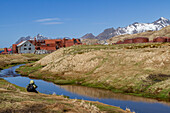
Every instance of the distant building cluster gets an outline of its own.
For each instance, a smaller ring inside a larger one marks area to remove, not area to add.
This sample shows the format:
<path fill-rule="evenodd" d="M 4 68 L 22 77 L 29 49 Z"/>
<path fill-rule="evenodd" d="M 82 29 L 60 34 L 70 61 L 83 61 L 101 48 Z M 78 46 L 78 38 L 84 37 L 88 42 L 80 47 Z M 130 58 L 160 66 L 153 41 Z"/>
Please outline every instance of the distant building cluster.
<path fill-rule="evenodd" d="M 127 39 L 122 40 L 124 41 L 119 41 L 115 43 L 112 44 L 125 44 L 138 43 L 143 43 L 156 42 L 170 42 L 170 37 L 159 37 L 155 38 L 151 41 L 149 41 L 149 38 L 143 37 L 135 37 L 137 38 Z"/>
<path fill-rule="evenodd" d="M 22 53 L 34 53 L 39 54 L 50 53 L 60 48 L 65 47 L 69 47 L 75 45 L 82 45 L 80 39 L 62 39 L 50 39 L 40 40 L 36 40 L 36 38 L 33 39 L 35 40 L 29 40 L 23 41 L 17 44 L 13 44 L 11 49 L 4 48 L 4 50 L 2 51 L 0 51 L 0 54 L 4 54 L 15 53 L 13 54 Z M 149 41 L 149 38 L 143 37 L 135 37 L 137 38 L 127 39 L 122 40 L 124 41 L 119 41 L 112 44 L 124 44 L 141 43 L 146 43 L 163 42 L 170 42 L 170 37 L 159 37 L 155 38 L 151 41 Z M 93 45 L 97 45 L 99 44 L 95 44 Z"/>
<path fill-rule="evenodd" d="M 35 40 L 29 40 L 23 41 L 18 44 L 13 44 L 12 47 L 12 52 L 15 53 L 34 53 L 39 50 L 40 51 L 44 50 L 45 51 L 52 52 L 60 48 L 65 47 L 69 47 L 75 45 L 82 45 L 81 41 L 79 40 L 81 39 L 64 39 L 66 38 L 62 39 L 50 39 L 40 40 L 36 40 L 36 38 L 33 39 Z"/>

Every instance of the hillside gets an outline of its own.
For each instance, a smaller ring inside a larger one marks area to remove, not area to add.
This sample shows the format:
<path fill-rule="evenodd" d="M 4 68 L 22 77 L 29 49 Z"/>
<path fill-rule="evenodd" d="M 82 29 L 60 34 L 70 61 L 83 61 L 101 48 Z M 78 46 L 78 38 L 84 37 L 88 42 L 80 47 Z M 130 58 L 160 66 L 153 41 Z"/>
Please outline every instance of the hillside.
<path fill-rule="evenodd" d="M 150 39 L 148 40 L 153 40 L 153 38 L 158 37 L 170 37 L 170 26 L 168 26 L 158 31 L 149 31 L 141 33 L 135 34 L 130 35 L 130 34 L 116 36 L 111 38 L 106 41 L 111 44 L 111 43 L 115 43 L 120 40 L 128 39 L 138 37 L 147 37 Z"/>
<path fill-rule="evenodd" d="M 78 46 L 60 49 L 53 53 L 43 58 L 34 64 L 28 65 L 23 67 L 18 70 L 24 75 L 29 75 L 30 77 L 41 78 L 46 80 L 51 81 L 57 84 L 77 84 L 91 87 L 95 87 L 107 89 L 117 92 L 127 93 L 134 94 L 140 96 L 145 96 L 155 98 L 168 99 L 170 95 L 170 63 L 169 64 L 170 58 L 170 45 L 167 43 L 163 44 L 159 43 L 155 44 L 148 43 L 150 44 L 134 44 L 128 45 L 124 44 L 120 45 L 104 46 Z"/>

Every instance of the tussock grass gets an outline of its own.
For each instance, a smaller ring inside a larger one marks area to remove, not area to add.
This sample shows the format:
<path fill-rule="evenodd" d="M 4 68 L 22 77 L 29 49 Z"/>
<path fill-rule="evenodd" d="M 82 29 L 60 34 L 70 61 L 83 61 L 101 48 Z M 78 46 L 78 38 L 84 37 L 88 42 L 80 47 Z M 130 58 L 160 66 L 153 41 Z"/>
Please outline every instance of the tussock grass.
<path fill-rule="evenodd" d="M 115 45 L 107 45 L 109 46 L 104 45 L 80 46 L 76 46 L 65 48 L 60 49 L 36 62 L 33 67 L 26 66 L 23 68 L 29 68 L 32 70 L 31 68 L 35 68 L 40 65 L 42 66 L 37 71 L 29 72 L 25 73 L 25 75 L 29 75 L 31 77 L 36 77 L 51 81 L 55 83 L 64 84 L 74 84 L 85 85 L 91 87 L 95 87 L 107 89 L 111 90 L 115 92 L 122 92 L 142 96 L 156 98 L 160 98 L 164 100 L 168 100 L 170 96 L 169 92 L 170 86 L 169 82 L 170 68 L 170 43 L 148 43 L 146 44 L 137 44 Z M 25 69 L 18 69 L 23 70 Z"/>

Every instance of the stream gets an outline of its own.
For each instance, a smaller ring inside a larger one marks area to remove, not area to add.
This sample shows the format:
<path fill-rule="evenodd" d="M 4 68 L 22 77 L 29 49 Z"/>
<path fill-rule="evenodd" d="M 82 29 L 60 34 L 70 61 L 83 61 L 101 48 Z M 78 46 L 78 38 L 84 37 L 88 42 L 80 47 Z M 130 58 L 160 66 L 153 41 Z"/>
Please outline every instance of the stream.
<path fill-rule="evenodd" d="M 2 78 L 13 84 L 23 87 L 25 87 L 29 84 L 30 80 L 34 80 L 35 84 L 38 86 L 37 91 L 41 92 L 39 93 L 50 94 L 65 95 L 70 97 L 72 99 L 80 99 L 92 101 L 98 101 L 102 103 L 110 105 L 117 106 L 125 110 L 127 108 L 131 109 L 131 111 L 135 111 L 137 113 L 170 113 L 170 102 L 158 101 L 158 100 L 140 97 L 133 96 L 131 95 L 127 95 L 116 93 L 106 90 L 81 86 L 71 85 L 58 85 L 51 83 L 53 82 L 48 82 L 43 80 L 35 79 L 31 79 L 28 77 L 23 77 L 19 74 L 18 74 L 14 71 L 21 66 L 23 65 L 18 65 L 7 69 L 1 70 L 0 74 L 0 78 Z"/>

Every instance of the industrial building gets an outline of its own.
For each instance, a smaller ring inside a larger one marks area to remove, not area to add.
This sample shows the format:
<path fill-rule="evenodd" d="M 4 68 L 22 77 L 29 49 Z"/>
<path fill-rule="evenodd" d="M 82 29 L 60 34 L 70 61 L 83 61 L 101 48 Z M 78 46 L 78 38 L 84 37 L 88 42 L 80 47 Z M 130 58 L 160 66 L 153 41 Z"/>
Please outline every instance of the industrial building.
<path fill-rule="evenodd" d="M 79 40 L 81 39 L 64 39 L 66 38 L 62 39 L 52 39 L 40 40 L 36 40 L 36 38 L 33 39 L 35 40 L 31 40 L 23 41 L 18 44 L 14 44 L 12 45 L 12 49 L 13 53 L 35 53 L 35 51 L 40 50 L 44 50 L 52 52 L 60 48 L 65 47 L 69 47 L 75 45 L 82 45 L 81 41 Z"/>

